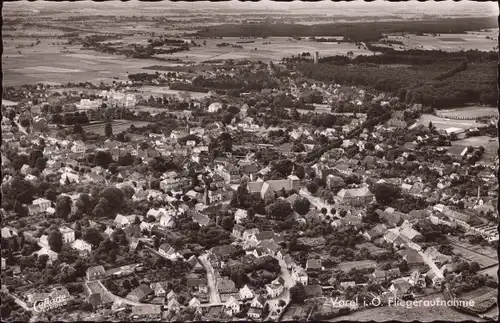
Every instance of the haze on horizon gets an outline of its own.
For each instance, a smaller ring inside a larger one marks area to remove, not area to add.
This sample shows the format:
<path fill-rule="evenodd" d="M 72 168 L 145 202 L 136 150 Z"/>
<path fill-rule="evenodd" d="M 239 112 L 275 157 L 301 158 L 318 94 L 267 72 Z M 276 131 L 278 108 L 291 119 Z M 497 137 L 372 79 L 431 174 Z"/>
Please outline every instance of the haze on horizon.
<path fill-rule="evenodd" d="M 165 10 L 164 14 L 168 14 L 168 9 L 181 9 L 197 11 L 211 10 L 222 11 L 226 10 L 235 11 L 259 11 L 294 14 L 344 15 L 348 16 L 371 13 L 380 14 L 382 10 L 384 15 L 405 14 L 415 14 L 419 15 L 428 14 L 445 16 L 447 15 L 490 16 L 499 14 L 498 4 L 494 1 L 486 2 L 462 1 L 458 2 L 448 1 L 436 2 L 432 1 L 420 2 L 414 0 L 396 3 L 381 0 L 372 2 L 357 1 L 349 2 L 337 2 L 325 0 L 318 2 L 304 2 L 300 1 L 282 2 L 267 0 L 262 0 L 258 2 L 243 2 L 234 0 L 223 2 L 172 2 L 168 1 L 158 2 L 142 2 L 135 0 L 124 2 L 117 1 L 103 2 L 85 1 L 74 2 L 54 2 L 40 1 L 28 3 L 24 1 L 4 3 L 4 14 L 10 10 L 23 11 L 33 8 L 33 10 L 56 9 L 83 10 L 97 13 L 102 10 L 115 10 L 123 14 L 123 11 L 134 10 L 142 12 Z"/>

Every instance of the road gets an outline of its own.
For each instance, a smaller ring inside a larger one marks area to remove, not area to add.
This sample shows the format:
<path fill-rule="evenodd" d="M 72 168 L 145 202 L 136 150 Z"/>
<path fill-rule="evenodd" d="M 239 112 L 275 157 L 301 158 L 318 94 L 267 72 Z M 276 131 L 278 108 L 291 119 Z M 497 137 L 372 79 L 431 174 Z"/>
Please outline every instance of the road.
<path fill-rule="evenodd" d="M 199 258 L 201 262 L 205 268 L 207 272 L 207 278 L 208 286 L 210 293 L 210 304 L 220 304 L 221 302 L 220 296 L 216 288 L 216 282 L 213 268 L 206 258 L 206 254 L 203 255 L 199 257 Z"/>
<path fill-rule="evenodd" d="M 444 279 L 444 277 L 443 273 L 437 266 L 424 252 L 420 251 L 418 251 L 418 252 L 423 259 L 426 264 L 430 267 L 437 277 Z"/>
<path fill-rule="evenodd" d="M 28 135 L 28 133 L 24 127 L 16 121 L 13 122 L 17 125 L 18 129 L 26 135 Z"/>
<path fill-rule="evenodd" d="M 284 284 L 285 288 L 289 288 L 288 289 L 292 287 L 296 284 L 291 275 L 283 259 L 278 259 L 279 263 L 281 267 L 281 276 L 284 280 L 285 282 Z"/>
<path fill-rule="evenodd" d="M 282 293 L 277 297 L 267 300 L 266 303 L 269 304 L 269 314 L 265 321 L 274 320 L 275 320 L 279 317 L 281 313 L 276 313 L 276 316 L 272 314 L 275 313 L 277 309 L 281 309 L 281 311 L 287 306 L 279 307 L 278 304 L 280 300 L 284 300 L 287 305 L 290 301 L 290 294 L 288 289 L 284 289 L 283 293 Z"/>

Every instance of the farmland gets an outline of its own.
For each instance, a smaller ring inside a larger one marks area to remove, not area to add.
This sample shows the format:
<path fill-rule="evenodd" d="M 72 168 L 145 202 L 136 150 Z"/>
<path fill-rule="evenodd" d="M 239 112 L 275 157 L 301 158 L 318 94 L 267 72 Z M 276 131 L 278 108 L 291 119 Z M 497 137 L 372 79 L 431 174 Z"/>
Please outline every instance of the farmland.
<path fill-rule="evenodd" d="M 387 40 L 403 42 L 404 46 L 395 45 L 391 47 L 397 50 L 417 49 L 450 51 L 471 50 L 478 49 L 476 50 L 488 51 L 493 50 L 498 44 L 498 29 L 492 29 L 488 31 L 479 31 L 469 32 L 462 34 L 449 34 L 436 36 L 430 35 L 419 35 L 411 34 L 403 36 L 389 35 L 387 36 Z"/>
<path fill-rule="evenodd" d="M 112 125 L 114 134 L 127 130 L 132 124 L 137 127 L 140 127 L 145 126 L 150 123 L 143 121 L 138 121 L 118 120 L 113 120 Z M 104 135 L 105 133 L 104 128 L 105 130 L 105 123 L 97 123 L 99 124 L 94 124 L 84 125 L 83 127 L 85 131 L 91 132 L 95 133 L 99 135 Z"/>
<path fill-rule="evenodd" d="M 187 52 L 177 53 L 165 56 L 171 58 L 177 58 L 198 63 L 209 60 L 232 59 L 247 59 L 256 61 L 259 60 L 267 63 L 270 61 L 278 61 L 287 56 L 296 55 L 305 52 L 313 52 L 318 51 L 321 56 L 345 55 L 351 50 L 354 56 L 361 55 L 372 55 L 374 53 L 362 47 L 358 48 L 354 43 L 318 42 L 307 40 L 298 40 L 287 37 L 270 37 L 265 39 L 259 38 L 253 39 L 254 43 L 246 43 L 236 44 L 240 39 L 236 37 L 226 37 L 222 39 L 208 39 L 205 46 L 194 48 Z M 224 42 L 242 46 L 242 49 L 229 47 L 217 47 L 216 45 Z"/>
<path fill-rule="evenodd" d="M 341 321 L 374 321 L 379 322 L 389 320 L 406 322 L 415 321 L 429 322 L 441 319 L 442 320 L 457 322 L 464 321 L 469 321 L 484 322 L 485 320 L 472 316 L 458 312 L 451 307 L 444 306 L 424 307 L 415 307 L 409 308 L 401 306 L 384 306 L 358 311 L 351 314 L 333 319 L 328 321 L 334 322 Z M 425 300 L 444 300 L 444 297 L 439 295 L 433 295 L 422 298 Z"/>

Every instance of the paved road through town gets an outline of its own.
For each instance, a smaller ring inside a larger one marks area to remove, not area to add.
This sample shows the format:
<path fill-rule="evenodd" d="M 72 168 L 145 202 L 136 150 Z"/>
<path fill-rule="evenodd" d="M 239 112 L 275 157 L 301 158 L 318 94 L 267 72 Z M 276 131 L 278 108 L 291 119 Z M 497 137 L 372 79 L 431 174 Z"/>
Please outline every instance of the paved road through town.
<path fill-rule="evenodd" d="M 210 293 L 210 303 L 213 304 L 220 304 L 221 302 L 220 296 L 216 288 L 216 282 L 215 278 L 214 269 L 206 258 L 206 254 L 199 257 L 199 258 L 205 268 L 207 272 L 207 280 Z"/>

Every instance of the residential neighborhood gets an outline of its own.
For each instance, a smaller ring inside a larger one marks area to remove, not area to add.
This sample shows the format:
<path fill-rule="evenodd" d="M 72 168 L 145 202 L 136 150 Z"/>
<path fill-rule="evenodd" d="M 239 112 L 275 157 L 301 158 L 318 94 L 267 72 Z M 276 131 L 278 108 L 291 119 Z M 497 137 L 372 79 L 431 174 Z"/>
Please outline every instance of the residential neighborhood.
<path fill-rule="evenodd" d="M 385 307 L 389 314 L 391 302 L 442 298 L 472 301 L 476 305 L 449 309 L 475 319 L 498 320 L 496 304 L 498 284 L 498 156 L 495 148 L 498 118 L 460 120 L 471 124 L 456 132 L 435 105 L 409 102 L 400 94 L 361 84 L 329 81 L 300 69 L 301 64 L 318 64 L 318 52 L 306 53 L 273 61 L 227 59 L 175 67 L 181 72 L 128 73 L 128 80 L 68 82 L 5 87 L 4 99 L 16 104 L 2 104 L 1 304 L 1 317 L 7 321 L 297 321 L 351 320 L 353 315 Z M 73 40 L 104 51 L 112 48 L 106 35 Z M 167 87 L 181 95 L 145 95 L 144 87 Z M 185 49 L 183 38 L 173 38 L 169 41 Z M 145 48 L 156 51 L 156 37 Z M 185 44 L 200 43 L 204 40 L 192 37 Z M 43 302 L 52 302 L 51 308 L 41 310 Z M 245 46 L 255 41 L 237 38 Z M 193 90 L 204 90 L 204 96 L 195 96 Z"/>

